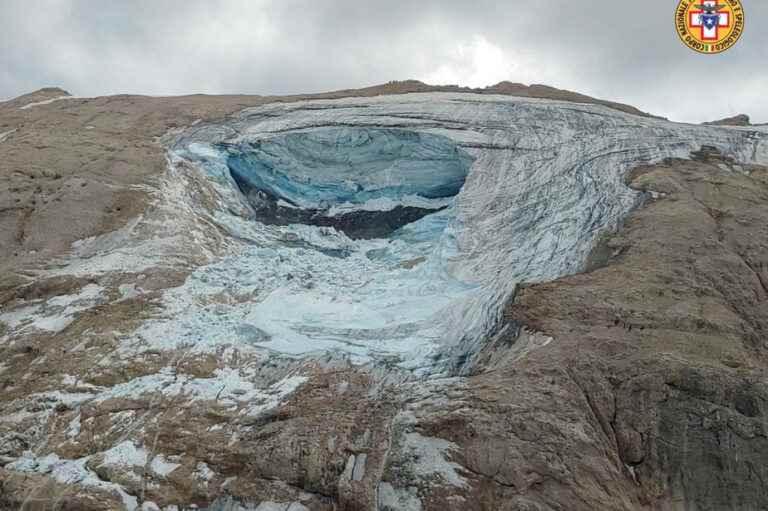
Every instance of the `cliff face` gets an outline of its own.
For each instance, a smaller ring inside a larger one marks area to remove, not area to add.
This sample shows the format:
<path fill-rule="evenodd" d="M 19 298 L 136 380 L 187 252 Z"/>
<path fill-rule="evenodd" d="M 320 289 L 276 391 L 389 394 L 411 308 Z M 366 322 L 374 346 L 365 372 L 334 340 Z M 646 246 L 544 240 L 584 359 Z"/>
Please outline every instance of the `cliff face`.
<path fill-rule="evenodd" d="M 47 90 L 0 105 L 2 178 L 9 183 L 2 234 L 6 237 L 1 319 L 0 505 L 66 509 L 150 509 L 191 506 L 213 509 L 563 509 L 754 509 L 766 505 L 766 329 L 768 325 L 768 187 L 766 130 L 679 125 L 598 105 L 464 92 L 425 92 L 372 97 L 371 89 L 342 99 L 225 97 L 76 99 Z"/>
<path fill-rule="evenodd" d="M 765 505 L 766 412 L 765 359 L 767 318 L 766 245 L 768 238 L 764 223 L 767 175 L 765 167 L 731 171 L 734 164 L 713 153 L 698 155 L 693 161 L 672 159 L 655 166 L 637 168 L 629 177 L 630 186 L 665 194 L 630 215 L 620 232 L 604 240 L 596 253 L 599 264 L 590 272 L 522 288 L 505 312 L 509 320 L 557 340 L 518 363 L 514 370 L 502 363 L 510 387 L 542 388 L 523 408 L 531 415 L 542 409 L 552 410 L 545 421 L 558 432 L 547 436 L 575 441 L 584 431 L 596 446 L 591 459 L 604 461 L 611 456 L 618 470 L 631 479 L 632 489 L 616 492 L 620 484 L 610 485 L 605 504 L 575 505 L 570 509 L 637 509 L 755 509 Z M 564 492 L 592 494 L 581 487 L 585 482 L 601 480 L 604 475 L 581 478 L 576 474 L 594 473 L 594 462 L 580 450 L 557 445 L 553 451 L 572 453 L 564 458 L 568 476 L 553 477 L 552 464 L 544 464 L 546 483 Z M 615 494 L 631 495 L 638 500 L 627 506 Z M 576 462 L 591 465 L 585 473 L 573 469 Z M 574 422 L 562 419 L 571 411 Z"/>

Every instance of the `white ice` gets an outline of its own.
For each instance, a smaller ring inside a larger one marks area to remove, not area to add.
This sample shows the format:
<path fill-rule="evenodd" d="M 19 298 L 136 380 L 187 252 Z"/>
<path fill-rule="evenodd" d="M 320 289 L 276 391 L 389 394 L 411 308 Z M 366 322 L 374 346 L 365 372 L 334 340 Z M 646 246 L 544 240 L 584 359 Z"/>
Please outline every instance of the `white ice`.
<path fill-rule="evenodd" d="M 61 95 L 63 96 L 58 96 L 50 99 L 37 102 L 28 103 L 20 107 L 21 110 L 29 109 L 34 107 L 48 105 L 61 100 L 71 99 L 75 99 L 75 97 L 68 95 Z"/>

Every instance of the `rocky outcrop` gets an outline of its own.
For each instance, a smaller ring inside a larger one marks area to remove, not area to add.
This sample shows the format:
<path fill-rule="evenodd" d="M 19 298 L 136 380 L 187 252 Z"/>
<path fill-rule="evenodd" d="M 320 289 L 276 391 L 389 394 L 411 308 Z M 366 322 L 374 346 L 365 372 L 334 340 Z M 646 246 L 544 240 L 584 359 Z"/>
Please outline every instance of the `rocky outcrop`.
<path fill-rule="evenodd" d="M 504 81 L 482 88 L 472 88 L 455 85 L 429 85 L 416 80 L 405 80 L 401 81 L 393 81 L 386 84 L 360 89 L 345 90 L 319 95 L 318 98 L 335 98 L 362 95 L 367 96 L 389 94 L 421 93 L 428 92 L 456 92 L 480 94 L 497 94 L 574 102 L 579 103 L 603 105 L 626 113 L 650 117 L 656 117 L 629 105 L 600 99 L 575 92 L 540 84 L 534 84 L 528 85 Z"/>
<path fill-rule="evenodd" d="M 609 252 L 601 267 L 587 273 L 521 289 L 507 313 L 510 319 L 553 337 L 556 341 L 525 361 L 560 373 L 552 381 L 557 391 L 572 389 L 566 403 L 581 403 L 582 423 L 593 428 L 593 436 L 615 456 L 615 467 L 632 480 L 637 502 L 651 509 L 758 509 L 766 505 L 766 469 L 760 461 L 768 456 L 765 427 L 767 394 L 765 385 L 767 316 L 765 276 L 768 235 L 760 219 L 768 210 L 765 202 L 768 173 L 765 168 L 743 168 L 716 155 L 696 161 L 670 160 L 661 165 L 636 169 L 629 180 L 632 186 L 665 194 L 629 217 L 622 231 L 604 242 Z"/>
<path fill-rule="evenodd" d="M 467 509 L 510 510 L 758 509 L 766 504 L 766 340 L 768 178 L 765 130 L 677 125 L 595 105 L 452 92 L 374 97 L 382 91 L 363 91 L 360 99 L 273 104 L 274 98 L 231 97 L 59 99 L 53 92 L 28 109 L 0 103 L 0 122 L 17 130 L 0 142 L 5 180 L 22 179 L 12 169 L 44 164 L 81 184 L 36 193 L 46 204 L 28 214 L 0 296 L 0 509 L 168 509 L 394 510 Z M 418 204 L 422 215 L 365 238 L 353 239 L 314 220 L 352 213 L 375 217 L 402 204 Z M 300 224 L 261 223 L 255 207 L 267 191 L 274 206 L 312 211 Z M 235 182 L 227 149 L 266 140 L 264 155 L 240 169 L 252 188 Z M 445 194 L 435 162 L 457 162 L 453 150 L 472 155 L 469 173 L 456 166 L 460 190 Z M 397 305 L 407 303 L 381 327 L 359 320 Z M 413 133 L 435 135 L 436 153 L 410 146 Z M 472 307 L 443 310 L 445 290 Z M 482 286 L 436 288 L 446 276 Z M 408 175 L 380 182 L 373 171 L 379 168 Z M 365 294 L 380 273 L 390 285 Z M 307 316 L 308 311 L 346 310 L 356 313 Z M 385 143 L 378 139 L 380 129 L 400 131 Z M 117 210 L 115 193 L 135 193 Z M 54 217 L 73 226 L 57 234 Z M 359 154 L 348 166 L 338 151 Z M 478 309 L 490 321 L 469 321 Z M 30 154 L 28 143 L 51 144 Z M 386 329 L 406 315 L 415 321 Z M 77 167 L 81 158 L 94 158 L 93 166 Z M 100 189 L 89 196 L 89 176 Z M 4 197 L 22 198 L 22 187 Z M 97 219 L 74 222 L 88 212 Z"/>
<path fill-rule="evenodd" d="M 749 116 L 745 114 L 738 114 L 738 115 L 710 122 L 703 123 L 706 125 L 725 126 L 749 126 L 751 125 Z"/>
<path fill-rule="evenodd" d="M 586 95 L 541 84 L 533 84 L 529 86 L 522 84 L 504 81 L 481 90 L 483 93 L 506 94 L 515 96 L 557 100 L 580 103 L 601 105 L 627 113 L 637 115 L 652 117 L 656 117 L 629 105 L 595 98 Z"/>

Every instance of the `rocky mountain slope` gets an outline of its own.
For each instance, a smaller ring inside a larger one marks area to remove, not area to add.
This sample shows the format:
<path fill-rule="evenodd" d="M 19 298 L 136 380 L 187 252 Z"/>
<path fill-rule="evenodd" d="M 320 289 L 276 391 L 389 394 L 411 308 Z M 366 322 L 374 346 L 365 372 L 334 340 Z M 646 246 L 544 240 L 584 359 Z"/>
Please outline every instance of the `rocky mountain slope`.
<path fill-rule="evenodd" d="M 738 115 L 714 121 L 705 123 L 703 123 L 709 125 L 724 126 L 750 126 L 751 124 L 749 116 L 745 114 L 738 114 Z"/>
<path fill-rule="evenodd" d="M 408 510 L 461 509 L 515 510 L 758 509 L 768 506 L 766 340 L 768 336 L 768 128 L 677 125 L 627 107 L 555 89 L 504 83 L 482 90 L 435 88 L 416 82 L 394 82 L 385 86 L 306 97 L 222 96 L 73 98 L 61 90 L 47 89 L 0 104 L 0 228 L 2 259 L 0 293 L 0 509 Z"/>

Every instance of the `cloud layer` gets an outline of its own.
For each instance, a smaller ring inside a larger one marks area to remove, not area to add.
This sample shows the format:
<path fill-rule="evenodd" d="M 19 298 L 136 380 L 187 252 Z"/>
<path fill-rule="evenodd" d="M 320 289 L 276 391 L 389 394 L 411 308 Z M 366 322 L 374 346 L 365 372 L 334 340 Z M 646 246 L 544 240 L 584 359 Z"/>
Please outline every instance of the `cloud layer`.
<path fill-rule="evenodd" d="M 428 82 L 483 86 L 505 80 L 527 83 L 544 83 L 626 103 L 676 120 L 698 122 L 747 112 L 756 121 L 768 122 L 768 1 L 743 0 L 747 16 L 745 34 L 735 47 L 717 56 L 699 55 L 679 43 L 673 24 L 674 0 L 644 0 L 640 2 L 540 0 L 535 2 L 440 0 L 369 2 L 338 0 L 252 0 L 216 2 L 205 0 L 137 0 L 130 2 L 104 2 L 93 0 L 4 0 L 0 5 L 0 97 L 11 97 L 45 86 L 59 86 L 81 96 L 127 93 L 156 94 L 223 93 L 286 94 L 365 86 L 396 79 L 417 78 Z"/>

